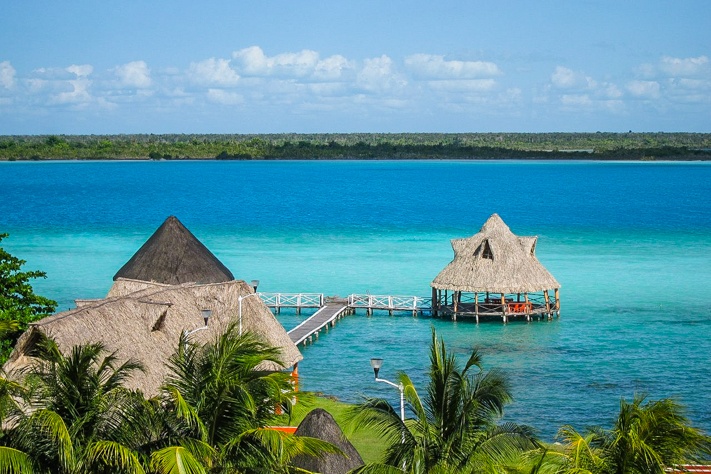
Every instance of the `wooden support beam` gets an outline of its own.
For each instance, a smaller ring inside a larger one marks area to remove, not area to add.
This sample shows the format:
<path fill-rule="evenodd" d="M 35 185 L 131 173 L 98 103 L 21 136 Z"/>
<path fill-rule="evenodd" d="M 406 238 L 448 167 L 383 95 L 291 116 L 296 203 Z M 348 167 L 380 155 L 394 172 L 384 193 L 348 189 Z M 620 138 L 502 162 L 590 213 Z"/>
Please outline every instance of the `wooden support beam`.
<path fill-rule="evenodd" d="M 475 293 L 475 316 L 477 325 L 479 323 L 480 311 L 478 295 L 478 293 Z"/>

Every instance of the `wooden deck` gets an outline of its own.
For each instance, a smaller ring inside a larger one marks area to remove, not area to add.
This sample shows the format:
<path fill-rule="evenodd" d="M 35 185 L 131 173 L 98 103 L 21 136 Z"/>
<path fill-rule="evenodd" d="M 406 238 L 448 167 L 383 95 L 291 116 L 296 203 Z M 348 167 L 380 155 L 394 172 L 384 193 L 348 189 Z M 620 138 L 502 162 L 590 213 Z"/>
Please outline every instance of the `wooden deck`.
<path fill-rule="evenodd" d="M 333 327 L 337 319 L 339 319 L 348 312 L 348 304 L 345 301 L 341 302 L 329 302 L 310 317 L 287 333 L 295 345 L 312 343 L 314 338 L 318 338 L 319 332 L 323 329 L 328 329 L 329 324 Z"/>

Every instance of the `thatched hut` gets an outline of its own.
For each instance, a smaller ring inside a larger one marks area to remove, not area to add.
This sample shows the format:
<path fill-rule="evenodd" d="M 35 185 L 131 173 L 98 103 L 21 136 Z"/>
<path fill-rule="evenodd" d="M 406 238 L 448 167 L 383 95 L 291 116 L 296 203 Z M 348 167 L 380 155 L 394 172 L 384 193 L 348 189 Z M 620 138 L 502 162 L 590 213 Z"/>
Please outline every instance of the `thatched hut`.
<path fill-rule="evenodd" d="M 202 283 L 218 283 L 234 280 L 234 277 L 228 268 L 221 262 L 174 216 L 170 216 L 164 222 L 122 268 L 114 276 L 114 280 L 121 278 L 171 284 L 178 284 L 191 282 Z"/>
<path fill-rule="evenodd" d="M 560 315 L 559 284 L 538 260 L 535 254 L 537 237 L 520 237 L 515 235 L 497 214 L 492 214 L 478 233 L 468 238 L 451 240 L 455 258 L 431 282 L 434 314 L 450 315 L 454 320 L 459 316 L 474 316 L 478 323 L 481 316 L 501 317 L 505 323 L 511 318 L 524 317 L 529 320 L 533 317 Z"/>
<path fill-rule="evenodd" d="M 315 473 L 330 474 L 344 474 L 363 465 L 363 460 L 355 448 L 345 436 L 331 414 L 320 408 L 316 408 L 307 414 L 296 430 L 295 435 L 317 438 L 330 443 L 340 449 L 343 454 L 327 454 L 320 457 L 301 455 L 296 457 L 292 462 L 293 466 Z"/>
<path fill-rule="evenodd" d="M 221 283 L 168 285 L 135 280 L 118 279 L 105 299 L 80 302 L 75 309 L 50 316 L 32 324 L 19 340 L 5 367 L 6 370 L 20 369 L 30 364 L 34 346 L 43 335 L 53 338 L 64 354 L 75 345 L 101 341 L 110 352 L 116 351 L 119 360 L 136 359 L 144 365 L 145 373 L 136 372 L 127 383 L 127 387 L 140 389 L 148 396 L 156 395 L 166 375 L 166 362 L 175 350 L 182 332 L 189 331 L 190 341 L 205 342 L 212 339 L 240 317 L 240 305 L 243 330 L 258 334 L 268 343 L 280 349 L 283 366 L 273 365 L 264 369 L 281 370 L 293 366 L 303 358 L 282 326 L 258 296 L 246 297 L 254 294 L 253 288 L 243 281 L 232 281 Z M 206 326 L 202 312 L 204 308 L 212 311 Z"/>

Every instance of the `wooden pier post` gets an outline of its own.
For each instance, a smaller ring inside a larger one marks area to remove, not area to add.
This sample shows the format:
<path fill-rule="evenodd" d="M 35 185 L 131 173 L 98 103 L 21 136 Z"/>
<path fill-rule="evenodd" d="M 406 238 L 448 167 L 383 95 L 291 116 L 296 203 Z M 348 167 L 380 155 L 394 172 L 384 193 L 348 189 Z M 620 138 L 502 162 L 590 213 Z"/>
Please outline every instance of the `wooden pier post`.
<path fill-rule="evenodd" d="M 560 316 L 560 309 L 559 288 L 556 288 L 554 291 L 555 302 L 556 316 L 558 319 Z"/>
<path fill-rule="evenodd" d="M 475 315 L 476 323 L 479 324 L 479 308 L 478 293 L 475 292 L 474 294 L 475 304 Z"/>
<path fill-rule="evenodd" d="M 552 318 L 550 302 L 549 294 L 548 290 L 544 290 L 544 296 L 546 308 L 546 312 L 549 320 L 553 319 Z"/>
<path fill-rule="evenodd" d="M 502 310 L 503 322 L 506 323 L 508 322 L 507 311 L 507 307 L 505 299 L 505 294 L 501 292 L 501 300 Z"/>
<path fill-rule="evenodd" d="M 432 315 L 435 317 L 439 316 L 438 315 L 438 295 L 439 291 L 433 287 L 432 290 L 432 300 L 431 304 L 432 308 Z"/>

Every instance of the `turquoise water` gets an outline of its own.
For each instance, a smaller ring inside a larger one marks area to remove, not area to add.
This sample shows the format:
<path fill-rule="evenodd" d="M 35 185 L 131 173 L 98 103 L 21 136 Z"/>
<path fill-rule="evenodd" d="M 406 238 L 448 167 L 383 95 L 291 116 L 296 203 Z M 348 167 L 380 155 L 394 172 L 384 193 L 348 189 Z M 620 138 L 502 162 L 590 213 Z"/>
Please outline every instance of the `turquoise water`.
<path fill-rule="evenodd" d="M 517 235 L 538 235 L 537 256 L 561 283 L 562 318 L 551 322 L 474 324 L 383 313 L 369 318 L 362 314 L 343 319 L 335 328 L 301 351 L 306 359 L 300 364 L 301 386 L 352 401 L 364 394 L 398 399 L 396 390 L 373 382 L 368 358 L 378 355 L 386 359 L 381 375 L 392 380 L 401 369 L 423 384 L 431 326 L 463 357 L 474 344 L 483 350 L 486 366 L 502 368 L 512 377 L 515 399 L 505 418 L 537 427 L 544 438 L 552 438 L 558 427 L 567 422 L 579 427 L 610 422 L 621 399 L 644 391 L 654 398 L 674 396 L 687 406 L 693 422 L 711 432 L 711 184 L 711 163 L 481 162 L 120 162 L 0 163 L 0 232 L 11 233 L 2 246 L 27 261 L 27 268 L 47 271 L 48 279 L 35 282 L 38 292 L 59 301 L 61 311 L 73 306 L 72 299 L 102 297 L 110 288 L 113 276 L 168 215 L 177 215 L 240 279 L 259 279 L 261 292 L 316 292 L 344 296 L 351 293 L 430 295 L 429 282 L 453 258 L 449 240 L 474 234 L 490 214 L 497 211 Z M 283 313 L 279 318 L 288 329 L 304 317 Z"/>

